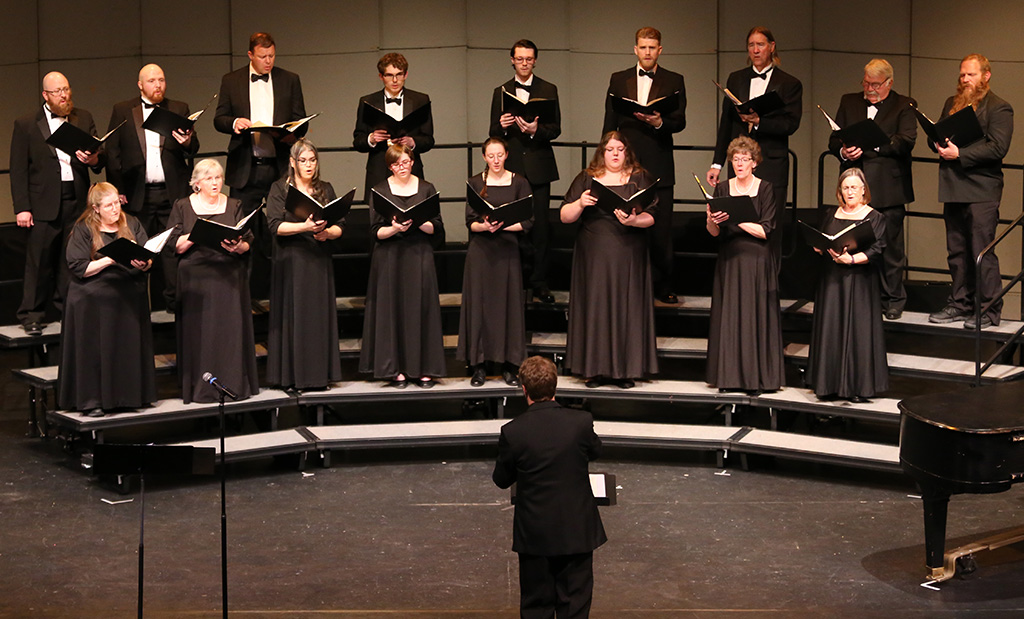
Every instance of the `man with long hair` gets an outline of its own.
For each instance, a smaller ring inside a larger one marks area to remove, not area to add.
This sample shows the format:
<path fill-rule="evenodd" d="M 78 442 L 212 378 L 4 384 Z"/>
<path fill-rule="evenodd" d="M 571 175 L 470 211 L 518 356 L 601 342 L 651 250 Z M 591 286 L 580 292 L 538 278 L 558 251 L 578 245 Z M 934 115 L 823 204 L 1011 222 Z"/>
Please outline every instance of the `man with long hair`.
<path fill-rule="evenodd" d="M 985 137 L 970 144 L 956 144 L 955 137 L 944 144 L 929 143 L 930 147 L 940 155 L 938 198 L 944 205 L 943 213 L 946 227 L 948 262 L 952 280 L 952 289 L 945 307 L 929 316 L 929 322 L 947 323 L 965 319 L 964 328 L 975 329 L 975 308 L 977 303 L 983 307 L 993 300 L 1002 287 L 998 259 L 994 252 L 987 254 L 982 262 L 979 281 L 975 281 L 975 261 L 979 253 L 993 241 L 999 217 L 999 208 L 1003 186 L 1002 161 L 1009 149 L 1013 131 L 1013 108 L 990 90 L 991 66 L 987 58 L 979 54 L 970 54 L 961 61 L 957 93 L 946 100 L 941 115 L 945 118 L 969 106 L 974 109 Z M 980 327 L 984 328 L 999 324 L 1002 303 L 999 299 L 980 316 Z"/>

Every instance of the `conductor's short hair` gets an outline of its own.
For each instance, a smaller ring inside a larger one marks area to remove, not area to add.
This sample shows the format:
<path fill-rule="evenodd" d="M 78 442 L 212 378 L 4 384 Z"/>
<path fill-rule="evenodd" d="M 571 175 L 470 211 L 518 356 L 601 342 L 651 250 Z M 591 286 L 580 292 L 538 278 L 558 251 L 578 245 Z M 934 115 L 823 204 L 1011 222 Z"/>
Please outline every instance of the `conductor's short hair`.
<path fill-rule="evenodd" d="M 554 399 L 557 382 L 557 370 L 554 363 L 545 357 L 533 356 L 526 359 L 519 368 L 518 376 L 527 396 L 534 402 L 546 401 Z"/>

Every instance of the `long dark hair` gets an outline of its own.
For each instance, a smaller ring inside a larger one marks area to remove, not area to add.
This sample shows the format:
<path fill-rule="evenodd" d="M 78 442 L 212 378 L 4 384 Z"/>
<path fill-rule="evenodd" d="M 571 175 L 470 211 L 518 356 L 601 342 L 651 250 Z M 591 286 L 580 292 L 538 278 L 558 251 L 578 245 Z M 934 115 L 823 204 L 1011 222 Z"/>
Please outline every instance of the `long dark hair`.
<path fill-rule="evenodd" d="M 631 175 L 643 171 L 629 143 L 623 135 L 618 130 L 612 130 L 603 135 L 589 164 L 585 171 L 589 176 L 594 177 L 599 175 L 605 171 L 604 154 L 606 148 L 609 142 L 613 139 L 617 140 L 624 144 L 625 148 L 625 155 L 623 165 L 623 171 Z"/>
<path fill-rule="evenodd" d="M 311 197 L 321 203 L 325 202 L 325 184 L 320 178 L 320 169 L 318 151 L 314 144 L 306 138 L 299 138 L 292 146 L 290 150 L 290 158 L 297 163 L 299 156 L 306 150 L 310 150 L 317 161 L 314 172 L 310 181 L 311 193 Z M 296 179 L 297 175 L 295 167 L 289 165 L 288 180 L 289 184 L 297 186 Z"/>
<path fill-rule="evenodd" d="M 489 137 L 483 144 L 480 151 L 485 154 L 488 146 L 492 144 L 500 144 L 504 149 L 507 156 L 508 150 L 508 145 L 506 141 L 499 137 Z M 483 187 L 480 196 L 486 200 L 487 198 L 487 177 L 489 170 L 489 165 L 485 165 L 484 169 L 482 173 Z"/>

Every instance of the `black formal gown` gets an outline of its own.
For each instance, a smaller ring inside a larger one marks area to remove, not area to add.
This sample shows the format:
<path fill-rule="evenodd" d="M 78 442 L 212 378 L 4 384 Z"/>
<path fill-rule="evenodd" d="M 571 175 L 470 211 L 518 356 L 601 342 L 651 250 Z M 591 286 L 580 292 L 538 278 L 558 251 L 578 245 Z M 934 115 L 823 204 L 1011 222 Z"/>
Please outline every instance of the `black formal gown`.
<path fill-rule="evenodd" d="M 526 357 L 525 319 L 524 313 L 525 297 L 520 260 L 519 237 L 529 231 L 532 220 L 523 222 L 524 232 L 469 233 L 470 239 L 465 263 L 457 356 L 471 365 L 478 365 L 487 361 L 509 363 L 518 366 Z M 510 186 L 488 186 L 486 200 L 496 206 L 530 196 L 531 186 L 523 176 L 514 175 Z M 466 226 L 484 219 L 467 205 L 466 210 Z M 469 180 L 472 190 L 479 192 L 483 190 L 483 175 L 476 175 Z"/>
<path fill-rule="evenodd" d="M 217 402 L 220 398 L 215 388 L 202 380 L 203 373 L 209 372 L 243 399 L 259 392 L 248 278 L 248 252 L 240 255 L 195 244 L 179 257 L 177 298 L 180 306 L 176 315 L 178 375 L 184 403 L 197 402 Z M 189 234 L 199 217 L 187 197 L 175 202 L 168 224 L 175 229 L 167 243 L 174 247 L 180 235 Z M 228 225 L 233 225 L 243 218 L 242 205 L 238 199 L 228 198 L 225 213 L 203 217 Z M 242 237 L 251 242 L 251 233 Z"/>
<path fill-rule="evenodd" d="M 322 388 L 341 378 L 333 259 L 329 243 L 315 240 L 311 232 L 279 237 L 277 231 L 282 222 L 301 223 L 298 217 L 284 209 L 289 185 L 285 178 L 276 182 L 271 188 L 267 198 L 267 217 L 273 244 L 270 296 L 270 315 L 266 379 L 269 384 L 300 389 Z M 336 195 L 331 184 L 325 183 L 325 203 L 335 199 Z M 336 225 L 344 227 L 343 220 Z"/>
<path fill-rule="evenodd" d="M 888 388 L 888 373 L 878 275 L 878 261 L 884 248 L 885 219 L 878 211 L 869 210 L 867 216 L 877 241 L 864 252 L 869 258 L 869 262 L 854 266 L 839 265 L 829 257 L 823 257 L 824 267 L 816 296 L 809 362 L 809 380 L 817 396 L 860 397 L 869 398 Z M 835 234 L 848 226 L 853 221 L 835 218 L 836 209 L 832 208 L 826 214 L 820 229 L 827 234 Z"/>
<path fill-rule="evenodd" d="M 777 269 L 769 240 L 761 240 L 740 229 L 737 224 L 727 221 L 720 225 L 720 241 L 713 286 L 707 357 L 707 383 L 720 388 L 754 391 L 775 391 L 784 383 L 784 364 L 779 303 Z M 768 238 L 777 233 L 774 229 L 776 207 L 772 184 L 757 178 L 756 195 L 752 196 L 759 218 L 758 222 L 764 229 Z M 735 178 L 720 184 L 715 189 L 715 196 L 740 195 L 735 189 Z"/>
<path fill-rule="evenodd" d="M 368 283 L 360 364 L 360 371 L 381 379 L 391 379 L 401 372 L 411 378 L 426 376 L 436 377 L 445 375 L 445 365 L 438 288 L 432 248 L 432 236 L 423 232 L 417 227 L 383 240 L 377 239 L 377 230 L 391 224 L 372 208 L 374 196 L 371 191 L 370 226 L 371 237 L 375 240 Z M 394 195 L 387 180 L 376 185 L 375 189 L 394 203 L 404 207 L 418 203 L 436 192 L 432 184 L 420 179 L 418 191 L 411 196 L 401 197 Z M 443 235 L 443 224 L 440 215 L 432 220 L 435 235 Z"/>
<path fill-rule="evenodd" d="M 59 377 L 59 404 L 62 409 L 86 411 L 96 409 L 137 408 L 148 405 L 156 399 L 155 376 L 151 326 L 145 272 L 115 264 L 89 277 L 84 275 L 91 258 L 92 234 L 85 223 L 75 224 L 67 243 L 66 257 L 71 276 L 62 325 Z M 136 218 L 126 214 L 129 227 L 139 245 L 148 241 L 146 233 Z M 117 238 L 116 233 L 102 233 L 104 246 Z"/>
<path fill-rule="evenodd" d="M 574 374 L 589 378 L 597 376 L 615 379 L 639 378 L 658 372 L 651 273 L 645 229 L 623 226 L 616 217 L 593 205 L 583 210 L 573 256 L 568 327 L 566 367 Z M 655 179 L 645 172 L 631 175 L 627 185 L 608 187 L 623 197 L 627 197 L 652 184 Z M 578 199 L 594 180 L 582 171 L 574 180 L 565 195 L 563 206 Z M 644 211 L 653 215 L 658 207 L 656 200 Z"/>

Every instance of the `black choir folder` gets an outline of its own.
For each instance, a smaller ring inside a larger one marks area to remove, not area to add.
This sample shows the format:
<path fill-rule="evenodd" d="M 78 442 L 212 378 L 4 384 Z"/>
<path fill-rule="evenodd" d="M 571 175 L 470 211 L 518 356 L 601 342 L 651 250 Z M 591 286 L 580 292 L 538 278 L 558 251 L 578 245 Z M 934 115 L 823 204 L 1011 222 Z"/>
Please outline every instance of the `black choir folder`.
<path fill-rule="evenodd" d="M 333 225 L 346 216 L 351 208 L 355 195 L 356 189 L 354 188 L 344 195 L 326 204 L 322 205 L 312 197 L 290 184 L 284 208 L 303 221 L 312 216 L 315 221 L 326 221 L 328 225 Z"/>
<path fill-rule="evenodd" d="M 712 212 L 725 212 L 729 214 L 728 221 L 732 223 L 759 222 L 760 218 L 750 196 L 743 195 L 739 196 L 726 196 L 716 197 L 707 192 L 697 175 L 692 173 L 698 187 L 709 204 Z"/>
<path fill-rule="evenodd" d="M 127 119 L 99 138 L 91 135 L 82 129 L 68 122 L 63 122 L 46 140 L 47 144 L 70 155 L 80 150 L 84 152 L 95 153 L 102 147 L 103 143 L 127 121 Z"/>
<path fill-rule="evenodd" d="M 140 246 L 135 242 L 126 238 L 119 238 L 99 249 L 97 253 L 110 257 L 123 266 L 130 267 L 132 259 L 146 261 L 156 258 L 162 250 L 173 228 L 170 228 L 148 240 L 145 244 Z"/>
<path fill-rule="evenodd" d="M 596 504 L 600 506 L 617 505 L 616 479 L 615 475 L 601 472 L 596 473 L 589 473 L 589 479 L 592 491 Z M 513 484 L 510 489 L 510 501 L 513 506 L 516 502 L 517 484 Z"/>
<path fill-rule="evenodd" d="M 853 221 L 841 231 L 833 235 L 826 234 L 802 221 L 798 220 L 804 237 L 807 243 L 813 247 L 827 253 L 831 249 L 841 254 L 845 248 L 847 252 L 851 254 L 868 249 L 876 240 L 873 228 L 868 219 Z"/>
<path fill-rule="evenodd" d="M 177 130 L 184 132 L 192 130 L 196 121 L 209 107 L 218 96 L 216 93 L 203 109 L 193 113 L 186 117 L 159 106 L 153 108 L 149 116 L 142 125 L 143 129 L 151 130 L 173 140 L 173 132 Z"/>
<path fill-rule="evenodd" d="M 740 114 L 748 114 L 755 113 L 761 116 L 782 108 L 786 105 L 781 98 L 777 91 L 768 91 L 761 95 L 742 103 L 738 98 L 733 95 L 729 89 L 722 86 L 716 81 L 713 80 L 714 84 L 730 99 Z"/>
<path fill-rule="evenodd" d="M 541 98 L 530 98 L 527 102 L 519 98 L 513 94 L 502 88 L 502 108 L 503 112 L 512 114 L 530 122 L 539 117 L 547 119 L 552 119 L 556 116 L 557 100 Z"/>
<path fill-rule="evenodd" d="M 267 125 L 261 122 L 254 123 L 244 131 L 255 132 L 259 132 L 267 134 L 276 140 L 280 140 L 286 136 L 294 133 L 294 131 L 314 118 L 320 115 L 320 113 L 315 113 L 301 119 L 284 123 L 280 125 Z"/>
<path fill-rule="evenodd" d="M 965 147 L 985 137 L 973 107 L 968 106 L 936 123 L 932 121 L 915 106 L 912 107 L 921 127 L 928 137 L 930 142 L 945 145 L 947 140 L 951 140 L 960 148 Z"/>
<path fill-rule="evenodd" d="M 890 144 L 890 138 L 873 119 L 866 119 L 850 125 L 844 128 L 840 128 L 834 119 L 819 105 L 818 109 L 822 112 L 832 129 L 845 147 L 858 147 L 864 150 L 871 150 Z"/>
<path fill-rule="evenodd" d="M 197 219 L 189 236 L 189 240 L 197 244 L 213 248 L 221 248 L 222 241 L 240 238 L 246 230 L 253 215 L 261 209 L 257 208 L 232 227 L 215 221 L 201 218 Z"/>
<path fill-rule="evenodd" d="M 412 228 L 416 228 L 427 221 L 440 215 L 440 201 L 439 194 L 435 193 L 427 198 L 413 205 L 406 208 L 398 206 L 382 195 L 376 189 L 372 189 L 373 197 L 372 204 L 374 209 L 388 221 L 396 220 L 400 223 L 412 220 Z"/>
<path fill-rule="evenodd" d="M 467 201 L 472 210 L 492 223 L 499 223 L 503 227 L 510 226 L 530 219 L 533 215 L 533 198 L 532 194 L 526 197 L 497 206 L 493 205 L 481 196 L 467 182 Z"/>
<path fill-rule="evenodd" d="M 654 188 L 658 181 L 657 179 L 649 186 L 638 191 L 629 197 L 624 199 L 614 191 L 605 186 L 595 179 L 591 179 L 590 192 L 598 200 L 595 206 L 613 215 L 615 210 L 620 210 L 628 215 L 632 213 L 637 214 L 648 208 L 657 196 Z"/>
<path fill-rule="evenodd" d="M 657 112 L 663 115 L 676 111 L 679 106 L 679 91 L 675 91 L 669 95 L 648 101 L 646 105 L 639 103 L 638 101 L 619 96 L 609 92 L 608 97 L 611 101 L 613 110 L 620 115 L 631 116 L 637 112 L 647 115 L 652 115 Z"/>
<path fill-rule="evenodd" d="M 402 120 L 396 120 L 384 111 L 363 100 L 362 116 L 364 122 L 375 130 L 386 130 L 392 139 L 407 136 L 411 130 L 420 126 L 430 117 L 431 102 L 429 101 L 414 110 L 405 112 Z"/>

